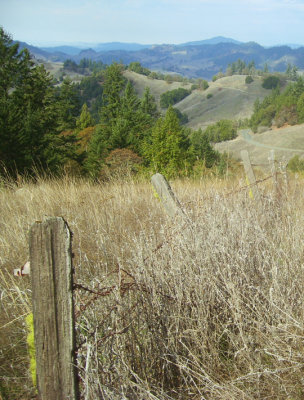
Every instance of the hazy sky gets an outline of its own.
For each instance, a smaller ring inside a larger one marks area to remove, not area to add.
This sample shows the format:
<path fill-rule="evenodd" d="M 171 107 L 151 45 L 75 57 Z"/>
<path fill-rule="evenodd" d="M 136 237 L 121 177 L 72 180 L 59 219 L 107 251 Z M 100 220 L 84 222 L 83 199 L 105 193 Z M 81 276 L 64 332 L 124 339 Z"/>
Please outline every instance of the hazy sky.
<path fill-rule="evenodd" d="M 304 0 L 140 0 L 0 0 L 0 24 L 16 40 L 24 41 L 34 45 L 83 42 L 96 43 L 117 41 L 155 44 L 160 43 L 180 43 L 210 38 L 216 36 L 224 36 L 243 41 L 255 41 L 263 45 L 269 45 L 287 43 L 297 43 L 304 44 Z"/>

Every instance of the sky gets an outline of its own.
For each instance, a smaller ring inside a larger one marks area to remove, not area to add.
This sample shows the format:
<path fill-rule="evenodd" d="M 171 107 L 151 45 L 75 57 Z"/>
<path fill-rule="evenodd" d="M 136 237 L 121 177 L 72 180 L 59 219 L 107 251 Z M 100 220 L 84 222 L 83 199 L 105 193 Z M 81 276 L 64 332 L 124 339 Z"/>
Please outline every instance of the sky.
<path fill-rule="evenodd" d="M 64 44 L 119 42 L 133 42 L 145 44 L 160 44 L 164 43 L 177 44 L 193 41 L 208 39 L 217 36 L 223 36 L 235 39 L 243 42 L 254 41 L 265 46 L 281 44 L 304 44 L 304 0 L 146 0 L 0 0 L 0 25 L 16 40 L 23 41 L 33 45 L 42 45 L 46 46 Z"/>

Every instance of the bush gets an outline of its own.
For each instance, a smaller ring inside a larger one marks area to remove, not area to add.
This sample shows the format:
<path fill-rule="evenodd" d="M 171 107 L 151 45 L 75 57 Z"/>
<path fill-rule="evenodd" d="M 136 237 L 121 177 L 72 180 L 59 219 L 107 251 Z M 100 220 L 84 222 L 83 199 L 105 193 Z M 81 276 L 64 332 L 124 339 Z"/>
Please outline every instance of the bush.
<path fill-rule="evenodd" d="M 142 158 L 132 151 L 132 150 L 125 148 L 121 149 L 116 149 L 110 152 L 110 153 L 105 160 L 106 167 L 103 170 L 101 174 L 110 177 L 117 177 L 121 178 L 136 173 L 138 170 L 139 165 L 143 162 Z"/>
<path fill-rule="evenodd" d="M 248 75 L 247 77 L 246 75 L 245 82 L 247 84 L 249 84 L 253 82 L 254 81 L 252 77 L 253 76 Z"/>
<path fill-rule="evenodd" d="M 138 62 L 131 62 L 129 65 L 128 69 L 131 71 L 147 76 L 149 76 L 151 73 L 152 72 L 148 69 L 144 67 Z"/>
<path fill-rule="evenodd" d="M 208 138 L 209 141 L 215 143 L 223 141 L 231 140 L 235 138 L 236 138 L 237 134 L 236 126 L 234 122 L 230 120 L 221 120 L 216 123 L 208 126 L 204 133 Z"/>
<path fill-rule="evenodd" d="M 208 93 L 206 97 L 208 99 L 212 98 L 213 96 L 213 94 L 212 93 Z"/>
<path fill-rule="evenodd" d="M 293 172 L 304 172 L 304 160 L 302 159 L 300 159 L 299 155 L 296 155 L 290 159 L 287 165 L 288 170 L 292 171 Z"/>
<path fill-rule="evenodd" d="M 263 79 L 262 87 L 266 89 L 274 89 L 278 87 L 280 83 L 280 78 L 274 75 L 271 75 Z"/>
<path fill-rule="evenodd" d="M 191 93 L 189 90 L 183 88 L 179 88 L 171 91 L 168 91 L 164 93 L 160 96 L 160 106 L 163 108 L 167 108 L 171 105 L 173 105 L 184 99 L 186 97 Z"/>
<path fill-rule="evenodd" d="M 189 119 L 186 113 L 182 113 L 179 109 L 175 108 L 173 108 L 173 109 L 177 116 L 181 124 L 183 125 L 189 122 Z"/>

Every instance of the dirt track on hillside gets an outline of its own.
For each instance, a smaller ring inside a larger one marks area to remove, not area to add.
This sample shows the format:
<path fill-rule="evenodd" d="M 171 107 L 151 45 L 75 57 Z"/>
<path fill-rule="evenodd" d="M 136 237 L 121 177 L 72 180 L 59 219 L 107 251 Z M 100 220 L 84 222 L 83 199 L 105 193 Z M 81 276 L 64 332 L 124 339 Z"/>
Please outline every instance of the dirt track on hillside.
<path fill-rule="evenodd" d="M 219 152 L 226 152 L 237 159 L 240 159 L 240 152 L 244 149 L 248 150 L 252 163 L 264 169 L 268 169 L 268 159 L 270 150 L 275 150 L 276 159 L 280 162 L 285 163 L 295 155 L 304 156 L 304 124 L 300 125 L 290 126 L 278 129 L 270 130 L 260 134 L 254 134 L 248 129 L 239 131 L 239 136 L 235 139 L 231 141 L 219 143 L 214 146 Z"/>

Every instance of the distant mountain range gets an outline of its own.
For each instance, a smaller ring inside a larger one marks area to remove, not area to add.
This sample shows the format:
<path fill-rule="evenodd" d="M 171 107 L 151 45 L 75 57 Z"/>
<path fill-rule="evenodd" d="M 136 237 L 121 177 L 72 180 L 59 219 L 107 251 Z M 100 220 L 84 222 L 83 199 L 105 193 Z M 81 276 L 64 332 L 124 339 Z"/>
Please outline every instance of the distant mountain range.
<path fill-rule="evenodd" d="M 270 70 L 285 71 L 288 64 L 295 65 L 300 69 L 304 69 L 304 47 L 296 45 L 286 46 L 277 46 L 266 48 L 254 42 L 243 43 L 230 38 L 220 37 L 181 44 L 144 45 L 135 43 L 123 43 L 117 42 L 96 44 L 87 49 L 71 46 L 41 47 L 35 47 L 19 41 L 21 48 L 27 47 L 36 59 L 44 61 L 64 61 L 69 58 L 78 63 L 83 57 L 109 64 L 115 61 L 127 64 L 134 61 L 140 62 L 143 66 L 156 71 L 181 74 L 188 77 L 200 77 L 209 79 L 221 70 L 225 71 L 229 63 L 242 59 L 247 63 L 254 61 L 257 68 L 263 68 L 266 62 Z"/>

